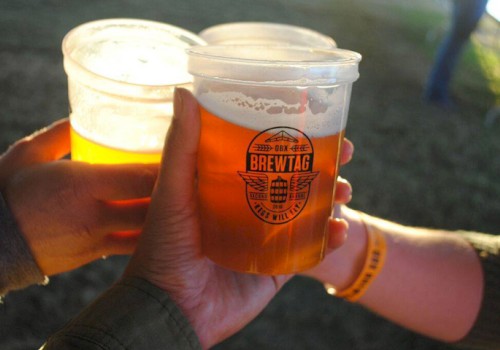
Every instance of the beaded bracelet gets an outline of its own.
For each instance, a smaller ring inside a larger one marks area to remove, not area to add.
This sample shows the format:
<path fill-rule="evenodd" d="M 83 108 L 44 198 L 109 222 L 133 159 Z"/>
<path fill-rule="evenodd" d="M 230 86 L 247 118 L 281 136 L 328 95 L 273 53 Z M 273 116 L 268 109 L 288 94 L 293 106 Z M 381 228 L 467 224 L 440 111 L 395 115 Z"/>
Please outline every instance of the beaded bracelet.
<path fill-rule="evenodd" d="M 334 295 L 338 297 L 343 298 L 351 302 L 355 302 L 364 295 L 370 285 L 380 272 L 384 264 L 387 251 L 386 241 L 383 234 L 379 230 L 365 224 L 364 219 L 363 221 L 367 234 L 367 252 L 365 261 L 362 270 L 354 282 L 348 287 L 338 292 L 335 287 L 329 283 L 325 283 L 325 288 L 328 294 Z"/>

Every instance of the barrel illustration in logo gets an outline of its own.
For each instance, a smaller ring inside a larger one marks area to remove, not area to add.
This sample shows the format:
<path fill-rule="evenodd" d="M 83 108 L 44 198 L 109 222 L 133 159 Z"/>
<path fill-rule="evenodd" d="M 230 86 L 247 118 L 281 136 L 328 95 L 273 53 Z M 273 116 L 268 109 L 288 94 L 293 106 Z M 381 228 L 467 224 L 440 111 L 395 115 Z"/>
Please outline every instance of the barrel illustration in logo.
<path fill-rule="evenodd" d="M 310 183 L 317 177 L 318 173 L 313 171 L 314 153 L 313 146 L 308 136 L 298 129 L 287 127 L 276 127 L 262 131 L 252 140 L 247 150 L 246 161 L 246 172 L 240 171 L 238 173 L 246 183 L 246 193 L 248 205 L 254 214 L 262 221 L 272 224 L 284 224 L 296 218 L 307 204 L 310 188 Z"/>

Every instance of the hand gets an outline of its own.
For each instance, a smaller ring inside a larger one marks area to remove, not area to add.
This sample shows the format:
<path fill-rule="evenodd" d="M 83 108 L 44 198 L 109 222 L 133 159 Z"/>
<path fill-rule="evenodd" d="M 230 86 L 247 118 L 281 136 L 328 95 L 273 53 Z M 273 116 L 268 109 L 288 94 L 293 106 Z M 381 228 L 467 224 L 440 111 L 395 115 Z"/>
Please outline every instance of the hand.
<path fill-rule="evenodd" d="M 190 321 L 203 347 L 208 348 L 235 333 L 253 319 L 265 306 L 291 276 L 262 276 L 233 272 L 217 266 L 204 256 L 201 250 L 200 226 L 196 187 L 196 166 L 200 127 L 199 112 L 197 102 L 187 90 L 177 89 L 174 100 L 174 116 L 167 139 L 157 186 L 154 192 L 143 235 L 141 236 L 136 250 L 124 275 L 143 278 L 166 291 Z"/>
<path fill-rule="evenodd" d="M 348 181 L 339 176 L 337 179 L 337 183 L 335 191 L 334 202 L 335 205 L 334 212 L 335 217 L 330 217 L 328 220 L 328 231 L 329 237 L 328 241 L 327 254 L 340 247 L 343 245 L 346 239 L 346 234 L 349 226 L 347 221 L 341 217 L 341 209 L 342 205 L 347 204 L 352 199 L 352 187 Z M 354 150 L 354 145 L 349 140 L 344 138 L 340 158 L 340 165 L 344 165 L 351 161 Z"/>
<path fill-rule="evenodd" d="M 359 274 L 363 266 L 366 253 L 366 229 L 359 213 L 355 210 L 351 209 L 344 205 L 338 205 L 336 209 L 336 213 L 340 218 L 341 222 L 347 223 L 346 231 L 341 232 L 338 227 L 339 223 L 336 219 L 330 219 L 327 227 L 330 236 L 329 247 L 330 251 L 336 250 L 332 253 L 327 255 L 321 263 L 308 271 L 303 272 L 303 274 L 321 281 L 330 283 L 340 290 L 344 289 L 351 285 Z M 345 234 L 348 227 L 348 235 Z"/>
<path fill-rule="evenodd" d="M 149 204 L 149 198 L 157 176 L 158 166 L 152 165 L 95 165 L 59 159 L 69 152 L 69 124 L 67 120 L 61 120 L 50 127 L 15 143 L 0 159 L 0 189 L 42 273 L 46 275 L 52 275 L 71 270 L 104 256 L 120 254 L 131 254 L 135 248 L 137 237 L 142 227 Z"/>

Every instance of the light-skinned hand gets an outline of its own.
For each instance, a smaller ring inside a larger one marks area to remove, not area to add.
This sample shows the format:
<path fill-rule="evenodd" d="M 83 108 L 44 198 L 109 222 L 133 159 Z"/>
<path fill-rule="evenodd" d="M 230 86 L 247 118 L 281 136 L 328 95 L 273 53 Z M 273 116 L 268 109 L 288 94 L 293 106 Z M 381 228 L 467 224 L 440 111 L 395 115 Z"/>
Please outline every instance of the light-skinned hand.
<path fill-rule="evenodd" d="M 158 173 L 158 165 L 93 165 L 61 159 L 70 151 L 69 121 L 60 120 L 49 127 L 17 142 L 0 158 L 0 189 L 42 273 L 46 275 L 52 275 L 71 270 L 105 256 L 121 254 L 131 254 L 135 248 L 138 235 L 143 225 L 149 204 L 149 199 Z"/>

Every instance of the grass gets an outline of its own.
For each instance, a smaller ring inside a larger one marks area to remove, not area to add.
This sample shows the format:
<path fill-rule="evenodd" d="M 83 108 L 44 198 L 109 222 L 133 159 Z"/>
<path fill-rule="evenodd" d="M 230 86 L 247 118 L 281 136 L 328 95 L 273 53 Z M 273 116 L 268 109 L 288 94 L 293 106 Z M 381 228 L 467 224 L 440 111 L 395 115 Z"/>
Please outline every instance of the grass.
<path fill-rule="evenodd" d="M 500 121 L 488 127 L 484 126 L 485 114 L 498 100 L 498 91 L 491 88 L 500 84 L 499 78 L 490 75 L 498 66 L 489 48 L 476 41 L 466 50 L 457 70 L 452 88 L 460 107 L 455 111 L 446 111 L 424 104 L 421 99 L 423 87 L 435 53 L 447 25 L 447 14 L 438 8 L 410 6 L 404 1 L 336 1 L 337 7 L 344 6 L 346 21 L 356 21 L 355 34 L 348 47 L 361 52 L 364 58 L 360 68 L 361 78 L 354 86 L 347 133 L 356 145 L 355 160 L 341 172 L 354 184 L 354 195 L 352 206 L 386 217 L 412 224 L 456 229 L 460 228 L 499 233 L 500 229 L 500 169 L 498 133 Z M 440 34 L 428 41 L 429 30 Z"/>

